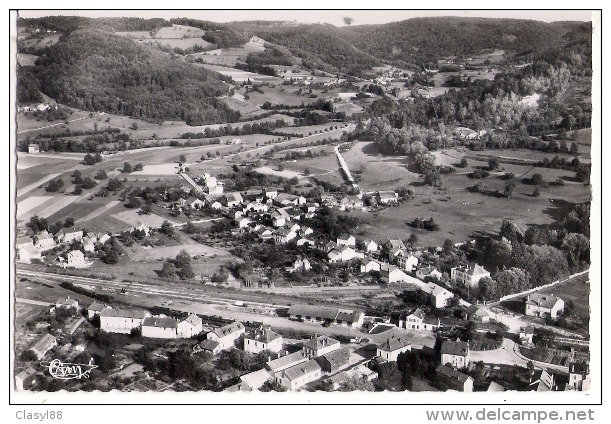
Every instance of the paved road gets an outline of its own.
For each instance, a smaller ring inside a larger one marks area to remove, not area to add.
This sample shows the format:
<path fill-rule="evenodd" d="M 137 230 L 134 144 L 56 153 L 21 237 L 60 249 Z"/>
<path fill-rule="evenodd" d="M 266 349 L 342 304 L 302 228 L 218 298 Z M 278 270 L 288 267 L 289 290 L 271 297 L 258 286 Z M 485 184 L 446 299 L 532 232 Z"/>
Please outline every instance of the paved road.
<path fill-rule="evenodd" d="M 494 364 L 517 365 L 524 367 L 526 367 L 529 360 L 519 353 L 519 345 L 509 339 L 504 339 L 501 348 L 487 351 L 470 351 L 470 361 L 474 363 L 481 361 L 485 363 Z M 568 372 L 568 367 L 557 365 L 542 363 L 537 361 L 533 361 L 536 367 L 549 369 L 555 371 Z"/>

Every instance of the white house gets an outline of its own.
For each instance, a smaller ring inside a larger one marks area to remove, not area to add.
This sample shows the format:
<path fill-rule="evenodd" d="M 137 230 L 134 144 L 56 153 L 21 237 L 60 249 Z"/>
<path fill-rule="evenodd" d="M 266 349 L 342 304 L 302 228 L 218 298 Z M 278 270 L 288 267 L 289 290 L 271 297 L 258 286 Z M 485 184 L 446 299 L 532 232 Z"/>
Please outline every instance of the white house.
<path fill-rule="evenodd" d="M 396 258 L 396 262 L 397 264 L 400 268 L 409 272 L 413 271 L 417 266 L 419 262 L 418 258 L 413 255 L 407 255 L 403 256 L 400 256 Z"/>
<path fill-rule="evenodd" d="M 65 230 L 60 230 L 55 236 L 55 237 L 59 243 L 69 243 L 76 240 L 77 241 L 81 240 L 83 237 L 83 231 L 81 230 L 76 231 L 76 230 L 67 231 Z"/>
<path fill-rule="evenodd" d="M 65 297 L 67 298 L 58 298 L 56 301 L 55 305 L 55 309 L 68 309 L 73 308 L 78 311 L 79 306 L 78 301 L 69 297 Z"/>
<path fill-rule="evenodd" d="M 402 270 L 395 266 L 383 263 L 381 266 L 381 279 L 385 282 L 389 284 L 397 282 L 404 281 L 407 276 Z"/>
<path fill-rule="evenodd" d="M 366 240 L 363 242 L 364 246 L 364 250 L 369 253 L 370 252 L 376 252 L 379 248 L 379 247 L 378 243 L 374 240 Z"/>
<path fill-rule="evenodd" d="M 296 233 L 288 229 L 281 229 L 274 236 L 276 243 L 280 243 L 284 244 L 287 243 L 297 237 Z"/>
<path fill-rule="evenodd" d="M 457 267 L 451 268 L 451 279 L 455 282 L 471 287 L 477 287 L 481 279 L 486 277 L 490 277 L 490 272 L 487 271 L 482 267 L 477 264 L 473 264 L 466 267 Z"/>
<path fill-rule="evenodd" d="M 344 246 L 338 249 L 335 249 L 328 253 L 329 262 L 345 262 L 357 258 L 364 259 L 364 252 L 358 252 L 353 249 L 349 246 Z"/>
<path fill-rule="evenodd" d="M 130 309 L 114 309 L 108 308 L 103 310 L 99 313 L 100 319 L 100 329 L 108 332 L 129 334 L 133 328 L 141 328 L 144 319 L 152 315 L 147 311 Z"/>
<path fill-rule="evenodd" d="M 47 352 L 57 345 L 57 339 L 52 335 L 47 333 L 35 342 L 28 350 L 33 351 L 36 356 L 39 360 L 45 356 Z"/>
<path fill-rule="evenodd" d="M 168 317 L 146 317 L 143 321 L 141 329 L 143 337 L 166 339 L 173 339 L 177 337 L 177 330 L 178 322 L 174 318 Z"/>
<path fill-rule="evenodd" d="M 219 343 L 219 349 L 224 350 L 233 347 L 235 343 L 234 343 L 241 335 L 245 334 L 245 329 L 244 325 L 240 322 L 237 321 L 232 323 L 216 329 L 217 330 L 212 331 L 207 334 L 207 339 Z"/>
<path fill-rule="evenodd" d="M 341 346 L 339 341 L 325 335 L 316 336 L 304 343 L 302 349 L 305 356 L 311 359 L 321 356 L 340 348 Z"/>
<path fill-rule="evenodd" d="M 280 374 L 276 376 L 276 381 L 290 390 L 296 390 L 308 383 L 318 379 L 322 376 L 322 371 L 320 365 L 313 359 L 306 362 L 299 364 L 287 369 L 283 370 Z"/>
<path fill-rule="evenodd" d="M 35 246 L 39 251 L 43 252 L 47 250 L 50 250 L 56 247 L 56 243 L 53 236 L 46 231 L 39 232 L 35 237 Z"/>
<path fill-rule="evenodd" d="M 29 144 L 28 147 L 28 153 L 33 154 L 39 153 L 40 151 L 39 145 L 35 144 Z"/>
<path fill-rule="evenodd" d="M 467 342 L 463 342 L 459 339 L 456 341 L 447 340 L 443 342 L 441 349 L 441 364 L 445 365 L 449 364 L 455 368 L 459 369 L 466 368 L 469 363 L 469 345 Z"/>
<path fill-rule="evenodd" d="M 293 366 L 307 362 L 308 358 L 304 356 L 303 351 L 298 351 L 291 354 L 279 357 L 278 359 L 273 360 L 266 363 L 265 367 L 274 374 L 278 373 Z"/>
<path fill-rule="evenodd" d="M 91 320 L 97 315 L 99 315 L 103 310 L 108 309 L 112 309 L 112 307 L 97 301 L 92 302 L 87 308 L 88 319 Z"/>
<path fill-rule="evenodd" d="M 529 316 L 546 317 L 550 317 L 554 320 L 564 309 L 564 301 L 560 298 L 557 297 L 552 294 L 532 293 L 527 296 L 525 303 L 525 315 Z"/>
<path fill-rule="evenodd" d="M 338 246 L 346 246 L 355 247 L 356 245 L 356 240 L 354 236 L 346 234 L 343 234 L 338 237 L 336 242 Z"/>
<path fill-rule="evenodd" d="M 18 248 L 18 256 L 20 261 L 26 263 L 31 263 L 32 260 L 41 259 L 42 257 L 41 252 L 37 249 L 31 244 L 24 247 Z"/>
<path fill-rule="evenodd" d="M 335 307 L 294 304 L 289 307 L 288 313 L 291 320 L 301 320 L 320 323 L 327 322 L 332 325 L 339 325 L 357 328 L 363 326 L 364 316 L 363 311 L 343 309 Z"/>
<path fill-rule="evenodd" d="M 197 335 L 201 333 L 203 329 L 202 324 L 202 319 L 198 316 L 194 314 L 191 314 L 177 324 L 177 336 L 181 338 L 189 338 Z"/>
<path fill-rule="evenodd" d="M 385 204 L 398 203 L 398 195 L 396 192 L 392 191 L 381 191 L 379 192 L 378 193 L 378 199 L 380 203 Z"/>
<path fill-rule="evenodd" d="M 441 326 L 439 318 L 426 317 L 425 313 L 420 309 L 418 308 L 408 315 L 403 319 L 399 319 L 399 327 L 418 331 L 424 330 L 425 331 L 433 331 L 437 330 Z"/>
<path fill-rule="evenodd" d="M 94 240 L 90 237 L 89 236 L 85 236 L 81 241 L 82 246 L 84 251 L 86 252 L 90 252 L 91 253 L 95 251 L 95 244 Z"/>
<path fill-rule="evenodd" d="M 282 336 L 276 333 L 269 328 L 258 328 L 244 336 L 244 351 L 252 353 L 259 353 L 266 350 L 278 353 L 282 348 Z"/>
<path fill-rule="evenodd" d="M 449 301 L 454 297 L 454 294 L 447 290 L 435 284 L 430 292 L 431 300 L 431 304 L 436 308 L 442 308 L 447 306 Z"/>
<path fill-rule="evenodd" d="M 421 280 L 424 281 L 426 277 L 430 277 L 434 279 L 441 279 L 443 275 L 436 268 L 429 265 L 427 266 L 418 268 L 416 272 L 416 277 Z"/>
<path fill-rule="evenodd" d="M 82 268 L 86 267 L 90 265 L 87 261 L 86 263 L 84 253 L 79 250 L 73 250 L 68 253 L 67 258 L 67 266 L 75 268 Z"/>
<path fill-rule="evenodd" d="M 293 265 L 289 270 L 290 272 L 303 271 L 308 271 L 312 268 L 311 267 L 310 261 L 306 258 L 297 258 L 293 264 Z"/>
<path fill-rule="evenodd" d="M 376 355 L 389 362 L 396 362 L 399 354 L 407 351 L 411 351 L 411 343 L 409 340 L 402 338 L 393 336 L 377 346 Z"/>
<path fill-rule="evenodd" d="M 379 262 L 375 260 L 370 258 L 366 258 L 361 266 L 360 271 L 363 273 L 368 273 L 372 271 L 380 271 L 381 267 L 381 266 Z"/>
<path fill-rule="evenodd" d="M 34 247 L 33 239 L 29 237 L 18 237 L 16 241 L 16 249 L 18 250 L 22 248 L 27 247 L 29 246 Z"/>

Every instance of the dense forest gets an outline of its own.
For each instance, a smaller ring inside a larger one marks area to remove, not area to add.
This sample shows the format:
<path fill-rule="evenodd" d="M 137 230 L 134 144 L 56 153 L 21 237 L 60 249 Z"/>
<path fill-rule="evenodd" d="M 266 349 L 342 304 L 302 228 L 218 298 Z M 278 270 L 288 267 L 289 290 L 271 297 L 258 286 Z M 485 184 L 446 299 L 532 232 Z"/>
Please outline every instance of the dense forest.
<path fill-rule="evenodd" d="M 565 45 L 550 48 L 533 57 L 533 63 L 513 72 L 497 74 L 493 81 L 481 80 L 466 81 L 462 90 L 451 89 L 445 94 L 432 99 L 421 97 L 413 101 L 403 100 L 396 101 L 388 97 L 377 100 L 370 105 L 362 118 L 372 118 L 366 130 L 367 136 L 376 140 L 381 151 L 391 154 L 417 153 L 425 148 L 432 150 L 439 148 L 449 132 L 446 125 L 460 125 L 480 131 L 485 131 L 485 135 L 472 144 L 475 149 L 514 147 L 528 147 L 531 141 L 530 136 L 538 136 L 589 127 L 591 119 L 591 104 L 585 100 L 568 95 L 570 87 L 575 84 L 589 84 L 592 73 L 591 37 L 587 26 L 581 26 L 579 31 L 573 31 L 564 38 Z M 520 101 L 523 97 L 535 93 L 542 95 L 536 108 Z"/>
<path fill-rule="evenodd" d="M 33 70 L 40 84 L 40 90 L 60 103 L 85 110 L 102 111 L 155 121 L 172 120 L 183 120 L 192 125 L 238 121 L 239 113 L 231 110 L 215 98 L 226 93 L 227 87 L 221 80 L 225 78 L 214 72 L 192 66 L 148 47 L 140 45 L 129 39 L 97 30 L 74 30 L 58 43 L 43 50 Z"/>

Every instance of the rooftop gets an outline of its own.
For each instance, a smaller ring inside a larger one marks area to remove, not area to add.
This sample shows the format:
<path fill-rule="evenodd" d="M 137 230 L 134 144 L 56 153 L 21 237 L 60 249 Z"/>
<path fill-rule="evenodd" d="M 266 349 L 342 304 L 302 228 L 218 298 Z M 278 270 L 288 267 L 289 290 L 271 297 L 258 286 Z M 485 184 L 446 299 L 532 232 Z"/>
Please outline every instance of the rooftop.
<path fill-rule="evenodd" d="M 198 346 L 203 350 L 213 351 L 217 347 L 219 346 L 219 343 L 215 341 L 207 339 L 198 344 L 200 345 Z"/>
<path fill-rule="evenodd" d="M 168 328 L 177 328 L 178 323 L 175 319 L 168 317 L 148 317 L 144 319 L 144 320 L 142 325 L 147 327 Z"/>
<path fill-rule="evenodd" d="M 344 347 L 331 352 L 324 355 L 321 357 L 323 358 L 332 365 L 337 365 L 335 364 L 341 365 L 348 364 L 350 356 L 350 351 L 348 348 Z"/>
<path fill-rule="evenodd" d="M 296 352 L 279 358 L 268 362 L 266 364 L 273 372 L 278 369 L 286 367 L 286 366 L 300 362 L 304 362 L 306 359 L 301 351 Z"/>
<path fill-rule="evenodd" d="M 257 329 L 245 335 L 245 339 L 255 340 L 261 342 L 265 343 L 269 343 L 281 337 L 281 336 L 270 329 L 266 328 L 267 329 Z"/>
<path fill-rule="evenodd" d="M 554 307 L 556 304 L 561 299 L 551 294 L 533 293 L 527 296 L 526 304 L 539 306 L 550 309 Z"/>
<path fill-rule="evenodd" d="M 187 322 L 194 326 L 196 326 L 202 323 L 202 319 L 198 316 L 194 314 L 191 314 L 182 321 L 180 322 Z"/>
<path fill-rule="evenodd" d="M 325 335 L 322 335 L 315 338 L 313 338 L 304 343 L 303 346 L 308 348 L 317 350 L 324 347 L 338 344 L 339 346 L 340 342 L 339 341 L 329 337 Z"/>
<path fill-rule="evenodd" d="M 321 370 L 321 368 L 316 361 L 312 359 L 304 363 L 298 364 L 283 371 L 283 375 L 291 381 L 295 380 L 305 375 Z"/>
<path fill-rule="evenodd" d="M 100 317 L 112 317 L 127 318 L 142 319 L 146 318 L 147 314 L 144 310 L 126 309 L 112 309 L 108 308 L 100 311 Z"/>
<path fill-rule="evenodd" d="M 241 322 L 237 321 L 235 322 L 234 322 L 219 328 L 218 328 L 212 332 L 220 338 L 222 338 L 230 334 L 232 334 L 245 328 L 243 324 Z"/>
<path fill-rule="evenodd" d="M 467 342 L 463 342 L 459 340 L 455 341 L 446 340 L 442 345 L 441 350 L 441 354 L 445 354 L 461 356 L 467 356 L 469 352 L 469 346 Z"/>
<path fill-rule="evenodd" d="M 377 346 L 379 350 L 380 349 L 385 351 L 392 352 L 403 348 L 412 345 L 410 341 L 406 339 L 398 337 L 392 337 Z"/>
<path fill-rule="evenodd" d="M 441 364 L 436 368 L 436 372 L 445 376 L 453 380 L 455 380 L 461 383 L 465 383 L 471 377 L 456 370 L 450 367 Z"/>

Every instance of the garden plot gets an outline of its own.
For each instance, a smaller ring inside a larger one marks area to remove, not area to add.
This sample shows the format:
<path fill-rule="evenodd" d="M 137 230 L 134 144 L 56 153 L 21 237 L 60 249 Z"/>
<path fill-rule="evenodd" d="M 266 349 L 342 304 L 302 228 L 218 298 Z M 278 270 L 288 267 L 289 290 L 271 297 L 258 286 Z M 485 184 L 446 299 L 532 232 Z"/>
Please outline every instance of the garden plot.
<path fill-rule="evenodd" d="M 139 210 L 128 210 L 111 215 L 112 217 L 121 221 L 131 226 L 137 226 L 138 223 L 142 223 L 146 225 L 151 228 L 159 228 L 164 221 L 166 221 L 166 218 L 153 214 L 144 215 L 139 213 Z M 175 224 L 175 222 L 170 222 L 171 224 Z"/>
<path fill-rule="evenodd" d="M 273 168 L 266 166 L 255 168 L 254 171 L 262 174 L 275 176 L 289 179 L 294 178 L 298 178 L 302 176 L 302 175 L 294 171 L 289 170 L 285 169 L 281 171 L 272 169 Z"/>
<path fill-rule="evenodd" d="M 131 175 L 151 175 L 155 176 L 160 175 L 173 175 L 177 174 L 178 170 L 177 164 L 173 163 L 165 163 L 163 164 L 144 165 L 142 170 L 131 173 Z"/>

